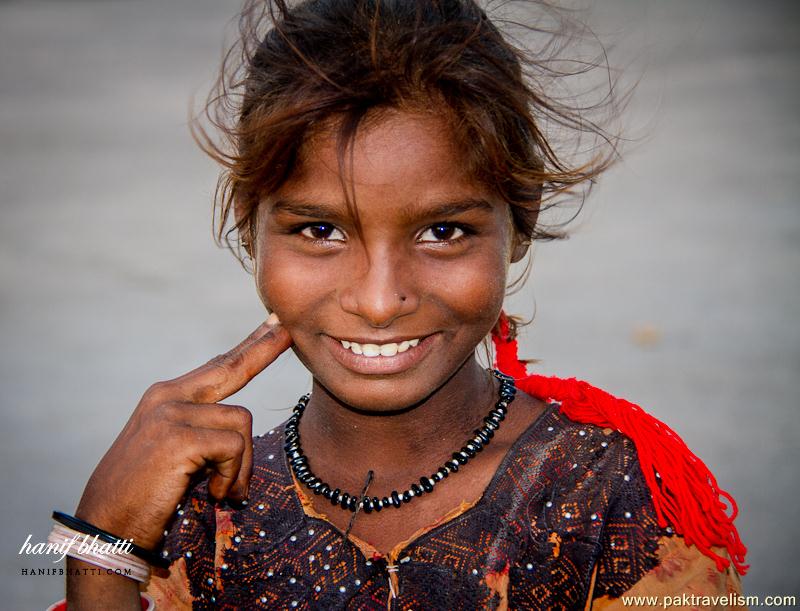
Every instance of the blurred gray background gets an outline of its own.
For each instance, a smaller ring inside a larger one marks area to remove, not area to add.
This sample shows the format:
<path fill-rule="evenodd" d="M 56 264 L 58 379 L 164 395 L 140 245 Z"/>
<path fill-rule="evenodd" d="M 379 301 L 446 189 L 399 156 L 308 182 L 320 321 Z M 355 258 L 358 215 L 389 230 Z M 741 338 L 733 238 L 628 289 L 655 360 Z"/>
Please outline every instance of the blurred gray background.
<path fill-rule="evenodd" d="M 800 4 L 793 2 L 603 0 L 590 4 L 589 23 L 616 45 L 611 62 L 633 65 L 634 78 L 642 77 L 628 120 L 644 136 L 591 195 L 569 241 L 537 245 L 532 276 L 524 290 L 510 299 L 509 311 L 536 318 L 523 339 L 523 355 L 542 359 L 538 371 L 582 378 L 638 403 L 676 428 L 740 503 L 739 527 L 753 567 L 743 582 L 747 593 L 800 595 L 797 573 L 800 337 L 797 319 L 800 296 L 800 88 L 798 82 Z M 186 122 L 190 95 L 203 97 L 218 66 L 226 25 L 238 9 L 238 1 L 0 2 L 0 409 L 0 608 L 40 609 L 63 595 L 63 578 L 22 576 L 19 569 L 46 567 L 49 561 L 16 554 L 28 534 L 45 541 L 53 507 L 72 512 L 90 473 L 150 382 L 178 375 L 236 344 L 264 318 L 249 276 L 211 240 L 210 215 L 216 168 L 192 145 Z M 287 408 L 309 385 L 308 375 L 291 356 L 285 356 L 235 399 L 255 411 L 257 432 L 287 417 Z"/>

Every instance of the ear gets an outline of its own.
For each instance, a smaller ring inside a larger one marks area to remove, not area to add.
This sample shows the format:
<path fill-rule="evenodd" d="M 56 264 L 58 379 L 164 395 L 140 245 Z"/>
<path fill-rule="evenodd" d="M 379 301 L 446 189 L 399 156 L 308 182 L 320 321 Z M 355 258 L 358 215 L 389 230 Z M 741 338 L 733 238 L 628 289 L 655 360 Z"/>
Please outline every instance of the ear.
<path fill-rule="evenodd" d="M 250 222 L 246 224 L 244 228 L 239 233 L 239 240 L 247 255 L 254 260 L 255 248 L 255 235 L 256 237 L 255 225 L 257 222 L 257 210 L 250 216 Z M 240 199 L 236 198 L 233 203 L 234 218 L 237 226 L 244 220 L 249 210 L 253 207 L 249 206 Z"/>
<path fill-rule="evenodd" d="M 528 232 L 522 232 L 514 221 L 514 209 L 510 207 L 513 232 L 513 238 L 511 258 L 511 263 L 519 262 L 527 253 L 532 241 L 531 236 Z M 538 219 L 541 201 L 542 189 L 541 184 L 536 191 L 531 201 L 531 207 L 524 207 L 517 212 L 523 215 L 523 226 L 530 227 L 532 232 L 536 225 Z"/>
<path fill-rule="evenodd" d="M 511 258 L 511 263 L 518 263 L 526 254 L 531 244 L 530 238 L 519 233 L 520 232 L 515 232 L 513 240 Z"/>

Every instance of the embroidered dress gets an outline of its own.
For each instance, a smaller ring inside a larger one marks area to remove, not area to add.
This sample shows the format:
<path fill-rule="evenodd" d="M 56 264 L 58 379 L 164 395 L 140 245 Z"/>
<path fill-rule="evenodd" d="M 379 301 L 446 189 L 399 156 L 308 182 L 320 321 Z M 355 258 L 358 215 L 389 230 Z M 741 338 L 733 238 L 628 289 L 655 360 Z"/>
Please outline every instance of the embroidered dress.
<path fill-rule="evenodd" d="M 147 590 L 159 609 L 553 609 L 622 609 L 622 595 L 730 595 L 724 608 L 733 608 L 741 587 L 733 565 L 719 571 L 713 558 L 688 545 L 670 526 L 660 526 L 650 489 L 642 471 L 634 442 L 614 429 L 570 421 L 553 402 L 512 446 L 479 501 L 463 504 L 383 556 L 366 542 L 345 535 L 311 507 L 304 489 L 294 480 L 283 451 L 283 425 L 256 439 L 249 505 L 237 509 L 212 502 L 204 480 L 189 490 L 165 538 L 164 553 L 172 562 L 168 573 L 153 574 Z M 723 547 L 712 550 L 722 559 L 729 557 Z"/>

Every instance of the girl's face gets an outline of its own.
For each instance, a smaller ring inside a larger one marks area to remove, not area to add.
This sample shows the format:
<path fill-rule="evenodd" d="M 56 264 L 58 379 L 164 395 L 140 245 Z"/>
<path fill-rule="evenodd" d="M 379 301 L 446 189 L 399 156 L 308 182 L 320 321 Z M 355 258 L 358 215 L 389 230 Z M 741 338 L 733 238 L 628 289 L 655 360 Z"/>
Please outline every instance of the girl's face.
<path fill-rule="evenodd" d="M 517 247 L 508 205 L 498 200 L 464 174 L 462 156 L 454 148 L 444 123 L 436 118 L 395 111 L 359 129 L 352 153 L 352 178 L 359 225 L 346 204 L 338 166 L 335 136 L 321 132 L 308 142 L 299 168 L 280 190 L 261 203 L 258 213 L 254 272 L 259 294 L 266 307 L 275 312 L 294 340 L 294 351 L 320 384 L 340 400 L 366 412 L 398 410 L 422 401 L 474 357 L 474 350 L 495 324 L 502 306 L 508 265 Z"/>

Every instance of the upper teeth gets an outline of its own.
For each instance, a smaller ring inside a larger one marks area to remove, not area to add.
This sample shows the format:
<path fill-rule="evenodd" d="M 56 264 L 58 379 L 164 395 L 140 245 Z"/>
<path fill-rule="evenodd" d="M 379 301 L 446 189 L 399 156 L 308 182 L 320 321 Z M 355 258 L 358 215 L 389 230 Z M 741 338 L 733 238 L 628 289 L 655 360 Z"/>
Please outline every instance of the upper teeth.
<path fill-rule="evenodd" d="M 355 342 L 344 340 L 340 340 L 343 347 L 350 350 L 356 354 L 371 357 L 381 356 L 390 357 L 406 351 L 411 347 L 417 346 L 420 340 L 418 338 L 397 343 L 377 344 L 360 344 Z"/>

